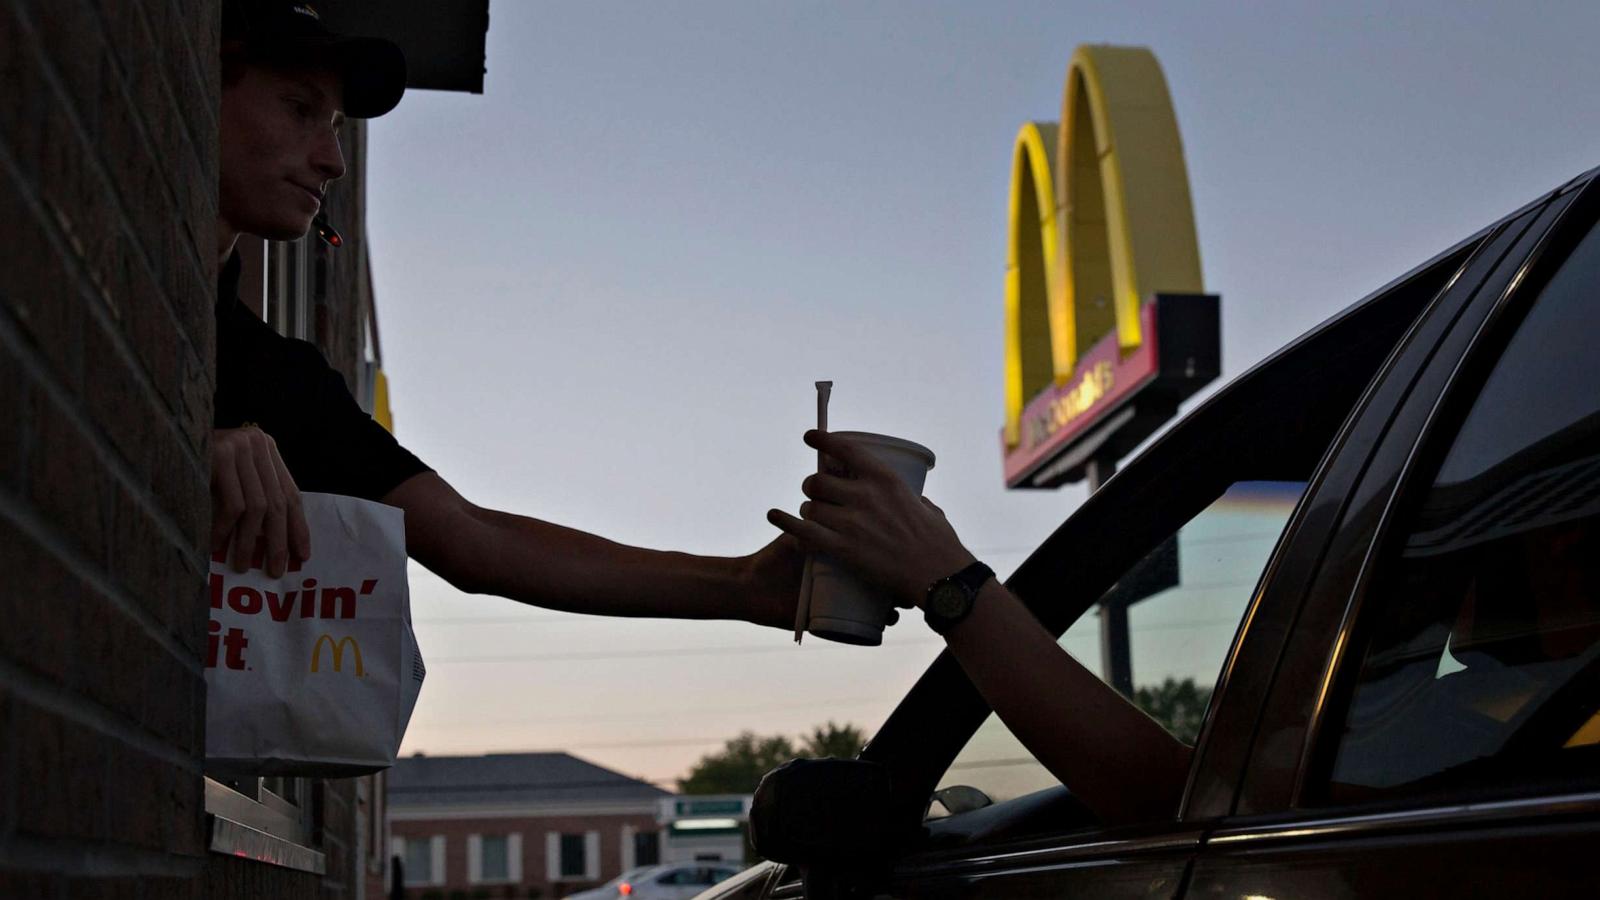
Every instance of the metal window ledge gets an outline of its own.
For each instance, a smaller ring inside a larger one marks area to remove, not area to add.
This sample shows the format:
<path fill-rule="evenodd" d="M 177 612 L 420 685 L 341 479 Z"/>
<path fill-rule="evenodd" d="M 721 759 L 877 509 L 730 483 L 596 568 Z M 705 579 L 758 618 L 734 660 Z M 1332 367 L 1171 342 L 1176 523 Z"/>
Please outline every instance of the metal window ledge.
<path fill-rule="evenodd" d="M 208 850 L 214 852 L 321 875 L 326 873 L 326 856 L 297 839 L 303 831 L 295 820 L 283 812 L 253 800 L 208 777 L 205 781 L 205 802 L 209 835 Z"/>
<path fill-rule="evenodd" d="M 320 875 L 326 874 L 326 856 L 321 852 L 213 814 L 208 816 L 210 827 L 209 851 L 215 852 Z"/>

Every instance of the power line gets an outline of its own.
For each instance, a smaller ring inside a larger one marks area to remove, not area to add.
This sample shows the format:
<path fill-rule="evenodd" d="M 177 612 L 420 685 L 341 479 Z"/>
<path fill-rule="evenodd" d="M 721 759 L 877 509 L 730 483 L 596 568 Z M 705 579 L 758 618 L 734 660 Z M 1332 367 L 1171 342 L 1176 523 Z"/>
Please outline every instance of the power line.
<path fill-rule="evenodd" d="M 794 652 L 794 647 L 786 645 L 751 645 L 753 646 L 678 648 L 660 650 L 604 651 L 557 654 L 527 654 L 469 657 L 452 657 L 426 660 L 428 665 L 485 663 L 532 663 L 576 661 L 629 660 L 684 657 L 759 654 L 781 652 Z M 945 644 L 942 639 L 907 641 L 883 644 L 881 649 L 896 647 L 921 647 Z M 815 649 L 842 650 L 848 645 L 818 642 Z"/>
<path fill-rule="evenodd" d="M 730 739 L 725 736 L 719 737 L 673 738 L 645 739 L 630 741 L 600 742 L 564 742 L 561 749 L 535 750 L 526 752 L 558 753 L 573 749 L 604 749 L 672 747 L 678 746 L 723 745 Z"/>
<path fill-rule="evenodd" d="M 656 650 L 606 651 L 542 654 L 522 654 L 440 658 L 426 660 L 429 665 L 493 663 L 498 664 L 630 660 L 762 654 L 794 651 L 791 646 L 748 645 L 732 647 L 673 648 Z M 1136 625 L 1131 628 L 1133 633 L 1237 625 L 1238 620 L 1230 618 Z M 885 643 L 882 648 L 945 646 L 942 638 Z M 1193 589 L 1209 589 L 1236 586 L 1243 583 L 1214 583 L 1188 586 Z M 820 649 L 834 650 L 845 649 L 847 645 L 819 642 L 816 646 Z"/>
<path fill-rule="evenodd" d="M 551 717 L 536 719 L 510 719 L 488 720 L 479 719 L 433 720 L 412 723 L 412 727 L 454 727 L 480 725 L 504 725 L 521 724 L 532 725 L 562 723 L 581 723 L 605 721 L 626 721 L 643 718 L 671 718 L 688 715 L 740 714 L 815 709 L 819 711 L 844 707 L 857 707 L 898 702 L 900 697 L 858 698 L 826 699 L 790 704 L 765 704 L 748 706 L 707 709 L 703 707 L 668 709 L 637 713 L 616 713 L 592 715 Z"/>
<path fill-rule="evenodd" d="M 574 613 L 563 615 L 550 616 L 534 615 L 486 617 L 448 617 L 413 619 L 413 625 L 445 626 L 468 625 L 543 624 L 611 624 L 617 622 L 621 617 L 598 616 Z"/>
<path fill-rule="evenodd" d="M 652 748 L 657 747 L 710 745 L 720 745 L 726 742 L 728 738 L 716 738 L 702 737 L 700 738 L 680 738 L 649 740 L 586 743 L 580 742 L 567 744 L 570 748 L 582 749 Z"/>
<path fill-rule="evenodd" d="M 556 615 L 535 615 L 480 617 L 440 617 L 413 619 L 413 625 L 442 626 L 471 626 L 537 624 L 589 625 L 614 624 L 621 621 L 632 622 L 647 622 L 655 619 L 643 617 L 623 617 L 590 615 L 579 613 Z M 1254 581 L 1225 581 L 1219 582 L 1183 583 L 1177 584 L 1177 589 L 1204 590 L 1254 586 Z M 1189 543 L 1204 544 L 1278 536 L 1276 532 L 1269 534 L 1229 536 L 1195 540 Z M 977 551 L 983 554 L 989 554 L 995 551 Z"/>
<path fill-rule="evenodd" d="M 486 784 L 456 785 L 397 785 L 391 781 L 387 786 L 387 791 L 391 794 L 469 793 L 501 792 L 520 790 L 564 790 L 627 787 L 633 787 L 636 782 L 644 781 L 648 783 L 664 781 L 668 779 L 647 779 L 625 776 L 621 778 L 535 782 L 510 782 Z M 424 760 L 430 758 L 425 755 L 420 758 Z"/>
<path fill-rule="evenodd" d="M 794 653 L 794 647 L 766 645 L 746 645 L 746 647 L 680 647 L 664 650 L 599 650 L 575 653 L 515 653 L 493 657 L 446 657 L 426 661 L 429 666 L 466 665 L 473 663 L 573 663 L 577 661 L 638 660 L 658 660 L 662 658 L 707 657 L 737 657 L 754 653 Z M 1238 625 L 1238 618 L 1213 618 L 1213 620 L 1173 621 L 1132 626 L 1131 631 L 1168 631 L 1181 628 L 1212 628 L 1223 625 Z M 928 641 L 895 641 L 882 647 L 942 647 L 944 641 L 929 638 Z M 1214 583 L 1214 585 L 1189 585 L 1193 589 L 1227 588 L 1230 583 Z M 823 644 L 819 641 L 818 648 L 826 650 L 843 650 L 846 644 Z"/>
<path fill-rule="evenodd" d="M 984 760 L 953 764 L 948 767 L 947 771 L 962 769 L 995 768 L 1022 765 L 1043 766 L 1036 758 L 1028 757 L 1026 758 L 1011 758 L 992 760 Z"/>
<path fill-rule="evenodd" d="M 573 618 L 555 617 L 540 617 L 450 618 L 414 620 L 414 624 L 441 625 L 449 626 L 460 625 L 493 625 L 551 623 L 580 624 L 597 624 L 616 620 L 597 617 L 580 618 L 575 613 Z M 1253 587 L 1255 582 L 1236 582 L 1179 583 L 1177 589 L 1200 590 Z M 1209 622 L 1197 624 L 1215 624 Z"/>

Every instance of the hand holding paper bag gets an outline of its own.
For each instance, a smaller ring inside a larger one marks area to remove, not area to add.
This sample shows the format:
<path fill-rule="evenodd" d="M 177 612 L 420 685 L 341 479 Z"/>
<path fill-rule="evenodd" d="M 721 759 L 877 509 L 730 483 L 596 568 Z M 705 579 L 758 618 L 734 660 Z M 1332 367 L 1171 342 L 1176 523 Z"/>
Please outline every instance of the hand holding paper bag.
<path fill-rule="evenodd" d="M 242 575 L 229 566 L 223 553 L 212 559 L 209 578 L 210 618 L 206 664 L 207 694 L 206 770 L 220 774 L 350 776 L 392 766 L 426 673 L 410 622 L 403 512 L 397 508 L 346 496 L 306 493 L 301 498 L 317 555 L 276 578 L 268 576 L 258 559 Z"/>

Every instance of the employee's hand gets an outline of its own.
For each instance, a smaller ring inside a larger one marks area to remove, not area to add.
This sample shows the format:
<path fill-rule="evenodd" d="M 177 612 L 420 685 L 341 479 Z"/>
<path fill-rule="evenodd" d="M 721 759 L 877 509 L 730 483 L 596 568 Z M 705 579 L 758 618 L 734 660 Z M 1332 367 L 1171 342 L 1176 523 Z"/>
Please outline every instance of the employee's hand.
<path fill-rule="evenodd" d="M 892 470 L 872 456 L 866 447 L 834 433 L 807 431 L 805 441 L 839 463 L 846 470 L 841 474 L 816 473 L 804 479 L 802 490 L 810 499 L 801 505 L 799 518 L 775 509 L 768 512 L 769 522 L 798 539 L 805 550 L 827 553 L 869 581 L 890 592 L 901 606 L 920 605 L 933 581 L 956 573 L 974 561 L 937 505 L 915 494 Z"/>
<path fill-rule="evenodd" d="M 784 629 L 793 628 L 805 555 L 797 539 L 787 535 L 781 535 L 756 553 L 741 560 L 744 588 L 745 617 L 752 623 Z"/>
<path fill-rule="evenodd" d="M 273 439 L 258 427 L 251 425 L 239 428 L 217 429 L 213 431 L 211 492 L 212 500 L 212 555 L 223 552 L 232 544 L 231 564 L 236 572 L 246 572 L 258 542 L 265 543 L 265 570 L 270 577 L 281 577 L 291 558 L 301 562 L 310 556 L 310 538 L 298 489 L 283 462 Z"/>

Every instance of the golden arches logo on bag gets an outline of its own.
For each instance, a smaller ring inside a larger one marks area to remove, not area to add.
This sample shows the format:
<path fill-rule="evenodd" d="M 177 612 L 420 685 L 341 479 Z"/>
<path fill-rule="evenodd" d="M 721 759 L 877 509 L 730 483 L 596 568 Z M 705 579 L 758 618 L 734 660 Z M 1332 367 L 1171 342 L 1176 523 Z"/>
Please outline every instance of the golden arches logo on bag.
<path fill-rule="evenodd" d="M 317 639 L 312 648 L 309 672 L 316 673 L 320 672 L 321 652 L 325 641 L 330 651 L 333 671 L 342 672 L 343 655 L 347 645 L 353 656 L 355 674 L 359 677 L 364 677 L 365 673 L 359 644 L 354 637 L 348 636 L 336 639 L 328 633 L 323 633 Z"/>

